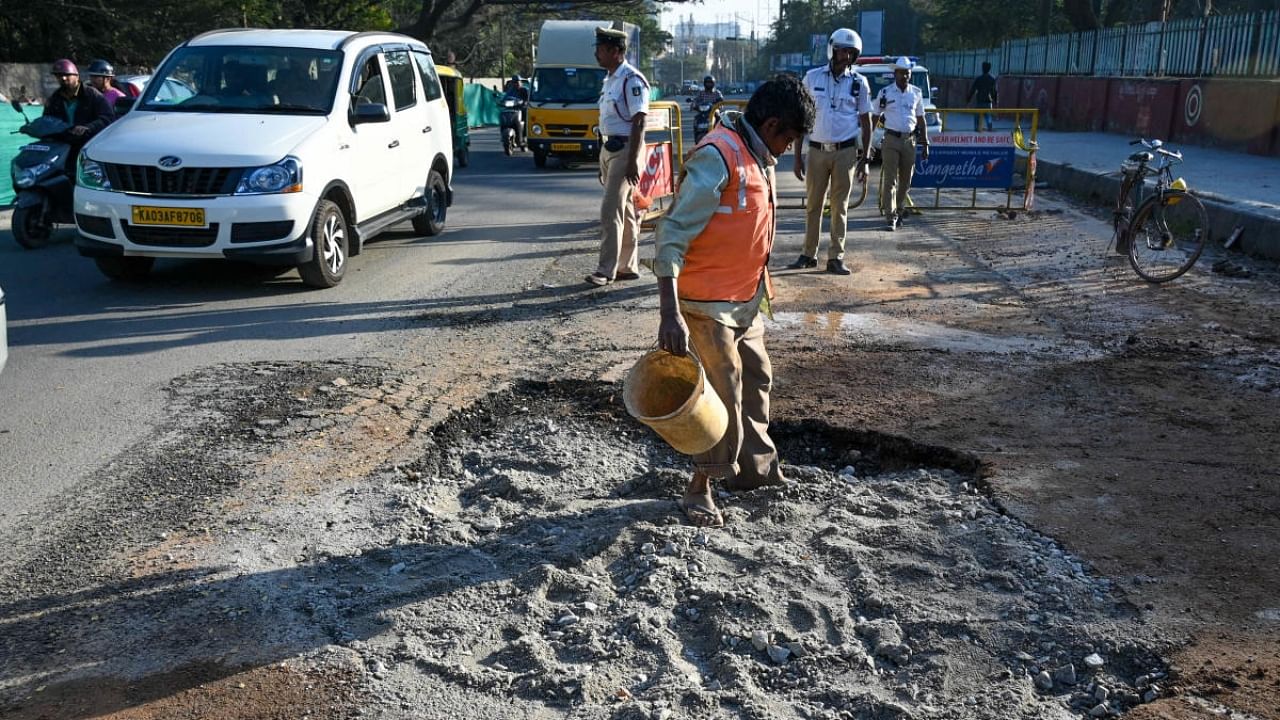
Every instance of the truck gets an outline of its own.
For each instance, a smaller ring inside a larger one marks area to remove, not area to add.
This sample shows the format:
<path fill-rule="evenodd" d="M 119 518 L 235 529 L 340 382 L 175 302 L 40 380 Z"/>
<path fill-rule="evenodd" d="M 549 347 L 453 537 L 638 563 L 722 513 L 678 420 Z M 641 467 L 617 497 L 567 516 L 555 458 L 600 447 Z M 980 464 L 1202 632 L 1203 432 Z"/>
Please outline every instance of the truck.
<path fill-rule="evenodd" d="M 549 156 L 557 156 L 564 164 L 599 160 L 600 144 L 598 101 L 606 74 L 595 58 L 594 48 L 596 28 L 617 26 L 614 22 L 599 20 L 570 21 L 546 20 L 540 30 L 532 80 L 527 126 L 527 139 L 536 167 L 543 168 Z M 627 58 L 634 65 L 638 63 L 639 31 L 637 26 L 621 22 L 621 28 L 629 34 Z"/>

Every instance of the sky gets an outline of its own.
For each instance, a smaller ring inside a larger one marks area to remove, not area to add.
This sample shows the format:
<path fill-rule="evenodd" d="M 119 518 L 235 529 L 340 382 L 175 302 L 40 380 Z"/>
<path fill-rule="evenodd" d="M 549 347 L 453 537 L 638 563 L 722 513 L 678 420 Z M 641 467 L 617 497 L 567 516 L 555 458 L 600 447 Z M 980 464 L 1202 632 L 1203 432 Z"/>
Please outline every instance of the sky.
<path fill-rule="evenodd" d="M 749 36 L 754 24 L 757 38 L 762 38 L 767 35 L 770 24 L 777 15 L 779 6 L 777 0 L 705 0 L 699 2 L 663 3 L 662 27 L 669 30 L 681 20 L 692 13 L 695 23 L 733 22 L 736 18 L 744 35 Z"/>

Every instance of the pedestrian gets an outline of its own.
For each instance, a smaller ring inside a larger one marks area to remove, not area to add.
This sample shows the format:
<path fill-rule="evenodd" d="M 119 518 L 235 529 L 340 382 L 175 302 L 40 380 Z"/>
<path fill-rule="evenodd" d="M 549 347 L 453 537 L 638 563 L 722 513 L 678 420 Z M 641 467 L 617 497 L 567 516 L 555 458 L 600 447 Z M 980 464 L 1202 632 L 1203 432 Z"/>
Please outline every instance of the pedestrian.
<path fill-rule="evenodd" d="M 992 63 L 984 61 L 982 65 L 982 74 L 975 78 L 971 86 L 967 99 L 973 108 L 993 109 L 997 101 L 997 81 L 991 74 Z M 974 113 L 974 131 L 981 130 L 982 121 L 985 117 L 985 128 L 988 132 L 993 129 L 992 113 Z"/>
<path fill-rule="evenodd" d="M 843 275 L 852 274 L 844 262 L 847 208 L 855 174 L 859 181 L 865 181 L 871 133 L 871 92 L 869 82 L 853 68 L 863 46 L 860 36 L 850 28 L 839 28 L 830 35 L 828 43 L 829 64 L 806 72 L 803 83 L 814 99 L 817 114 L 812 133 L 808 138 L 809 156 L 806 164 L 803 142 L 796 144 L 794 174 L 806 184 L 806 221 L 803 253 L 789 267 L 799 269 L 816 267 L 824 204 L 829 196 L 831 212 L 827 272 Z"/>
<path fill-rule="evenodd" d="M 919 144 L 923 159 L 927 160 L 929 155 L 929 143 L 924 115 L 923 95 L 920 89 L 908 82 L 914 63 L 906 56 L 898 58 L 894 66 L 894 82 L 882 89 L 877 97 L 876 104 L 885 128 L 882 143 L 882 169 L 884 202 L 888 230 L 896 230 L 901 224 L 913 175 L 917 144 Z"/>
<path fill-rule="evenodd" d="M 605 188 L 601 208 L 601 245 L 597 270 L 585 278 L 590 285 L 603 286 L 617 280 L 633 280 L 639 278 L 638 247 L 640 223 L 633 195 L 639 181 L 646 118 L 649 107 L 649 84 L 645 77 L 625 59 L 628 37 L 625 31 L 599 27 L 596 31 L 595 57 L 598 63 L 608 71 L 599 100 L 599 124 L 604 140 L 600 156 L 600 180 Z"/>
<path fill-rule="evenodd" d="M 700 362 L 711 385 L 728 410 L 729 422 L 725 435 L 713 449 L 692 458 L 695 470 L 680 503 L 692 525 L 719 526 L 724 521 L 714 502 L 711 482 L 720 479 L 727 488 L 741 490 L 784 483 L 777 451 L 768 433 L 772 369 L 764 343 L 762 314 L 769 314 L 772 287 L 767 266 L 775 235 L 776 194 L 774 164 L 793 142 L 798 142 L 814 128 L 814 99 L 798 79 L 780 76 L 761 85 L 748 102 L 745 112 L 726 111 L 724 120 L 697 145 L 685 165 L 684 176 L 669 211 L 657 222 L 654 272 L 658 279 L 660 306 L 659 347 L 681 357 L 692 349 Z"/>
<path fill-rule="evenodd" d="M 59 87 L 46 101 L 42 116 L 52 116 L 67 122 L 71 127 L 68 131 L 71 150 L 65 160 L 65 166 L 71 177 L 75 177 L 76 161 L 81 148 L 95 135 L 114 120 L 114 112 L 103 96 L 95 89 L 80 82 L 78 68 L 70 59 L 59 59 L 52 65 L 52 73 L 59 83 Z"/>
<path fill-rule="evenodd" d="M 109 106 L 114 110 L 117 100 L 127 96 L 124 92 L 113 85 L 115 74 L 112 64 L 103 59 L 92 61 L 89 67 L 90 82 L 94 89 L 98 90 L 106 100 Z"/>

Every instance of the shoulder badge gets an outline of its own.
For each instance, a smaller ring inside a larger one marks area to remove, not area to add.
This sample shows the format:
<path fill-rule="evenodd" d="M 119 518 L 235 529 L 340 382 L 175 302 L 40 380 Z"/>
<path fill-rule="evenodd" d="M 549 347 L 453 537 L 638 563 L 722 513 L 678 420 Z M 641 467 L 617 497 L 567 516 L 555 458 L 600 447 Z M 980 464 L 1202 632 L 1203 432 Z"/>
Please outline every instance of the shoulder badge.
<path fill-rule="evenodd" d="M 631 88 L 631 93 L 633 96 L 640 97 L 642 88 L 638 85 L 636 85 Z"/>

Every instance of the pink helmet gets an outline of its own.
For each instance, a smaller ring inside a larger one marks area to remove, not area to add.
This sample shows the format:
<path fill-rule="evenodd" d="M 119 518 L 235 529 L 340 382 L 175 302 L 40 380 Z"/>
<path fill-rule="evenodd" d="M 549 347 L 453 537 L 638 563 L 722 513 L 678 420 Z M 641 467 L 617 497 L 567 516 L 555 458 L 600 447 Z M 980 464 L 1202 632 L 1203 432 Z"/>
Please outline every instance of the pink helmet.
<path fill-rule="evenodd" d="M 70 74 L 79 75 L 78 69 L 74 63 L 69 59 L 64 58 L 54 62 L 52 68 L 52 73 L 56 75 L 61 75 Z"/>

